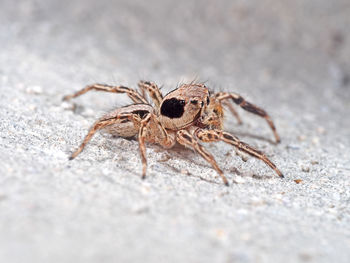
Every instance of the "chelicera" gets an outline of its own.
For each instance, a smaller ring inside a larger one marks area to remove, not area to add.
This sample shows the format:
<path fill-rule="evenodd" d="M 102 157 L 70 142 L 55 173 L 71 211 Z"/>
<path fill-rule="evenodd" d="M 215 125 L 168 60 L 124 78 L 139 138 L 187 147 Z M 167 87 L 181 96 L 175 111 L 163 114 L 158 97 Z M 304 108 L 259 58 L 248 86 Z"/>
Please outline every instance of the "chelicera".
<path fill-rule="evenodd" d="M 220 92 L 211 95 L 207 87 L 201 83 L 183 84 L 163 97 L 157 85 L 153 82 L 141 81 L 137 84 L 141 92 L 122 86 L 113 86 L 102 84 L 90 85 L 71 95 L 65 96 L 64 101 L 81 95 L 91 90 L 127 94 L 134 104 L 119 108 L 104 115 L 92 125 L 79 148 L 71 155 L 70 159 L 74 159 L 83 149 L 97 131 L 103 129 L 116 136 L 127 137 L 137 136 L 138 140 L 142 163 L 142 178 L 145 178 L 147 168 L 146 143 L 155 143 L 167 148 L 171 148 L 177 143 L 195 150 L 214 168 L 221 177 L 225 185 L 229 185 L 228 181 L 223 172 L 219 167 L 212 154 L 203 147 L 199 142 L 214 142 L 223 141 L 248 154 L 265 162 L 282 179 L 283 175 L 277 167 L 261 152 L 241 141 L 235 136 L 223 130 L 224 106 L 228 108 L 241 124 L 241 120 L 233 106 L 232 102 L 244 109 L 265 119 L 273 132 L 276 142 L 281 140 L 270 117 L 264 110 L 247 101 L 237 93 Z M 146 93 L 152 99 L 153 106 L 147 101 Z"/>

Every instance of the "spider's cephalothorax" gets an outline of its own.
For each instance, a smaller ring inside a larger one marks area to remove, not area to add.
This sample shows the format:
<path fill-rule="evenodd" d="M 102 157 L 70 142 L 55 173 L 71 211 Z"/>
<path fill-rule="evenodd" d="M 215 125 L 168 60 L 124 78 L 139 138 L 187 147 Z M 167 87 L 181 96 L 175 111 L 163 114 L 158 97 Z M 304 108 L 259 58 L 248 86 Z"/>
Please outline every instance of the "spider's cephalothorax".
<path fill-rule="evenodd" d="M 97 131 L 103 129 L 114 135 L 125 137 L 137 136 L 139 143 L 143 167 L 142 178 L 145 178 L 147 165 L 145 142 L 161 144 L 165 149 L 174 146 L 177 142 L 198 152 L 204 159 L 208 161 L 221 177 L 225 184 L 228 185 L 228 181 L 212 156 L 199 142 L 212 142 L 223 141 L 250 155 L 262 160 L 276 172 L 278 176 L 283 177 L 282 173 L 277 168 L 263 153 L 246 144 L 230 133 L 223 131 L 223 106 L 227 107 L 241 124 L 239 116 L 233 107 L 232 102 L 238 105 L 245 110 L 265 118 L 274 133 L 276 141 L 280 141 L 274 125 L 268 114 L 262 109 L 248 102 L 238 94 L 222 92 L 210 95 L 207 87 L 203 84 L 184 84 L 163 97 L 157 85 L 151 82 L 141 81 L 138 85 L 141 92 L 122 86 L 112 86 L 101 84 L 90 85 L 72 95 L 65 96 L 64 101 L 81 95 L 91 90 L 119 93 L 126 93 L 134 104 L 116 109 L 100 118 L 90 129 L 79 148 L 71 155 L 70 159 L 75 158 L 83 149 Z M 146 92 L 154 104 L 153 108 L 147 100 Z"/>
<path fill-rule="evenodd" d="M 187 85 L 185 84 L 176 89 L 165 96 L 160 106 L 159 111 L 158 117 L 160 121 L 166 129 L 174 130 L 178 130 L 183 129 L 193 124 L 200 116 L 204 108 L 207 104 L 209 100 L 209 93 L 207 88 L 202 84 L 191 84 Z"/>

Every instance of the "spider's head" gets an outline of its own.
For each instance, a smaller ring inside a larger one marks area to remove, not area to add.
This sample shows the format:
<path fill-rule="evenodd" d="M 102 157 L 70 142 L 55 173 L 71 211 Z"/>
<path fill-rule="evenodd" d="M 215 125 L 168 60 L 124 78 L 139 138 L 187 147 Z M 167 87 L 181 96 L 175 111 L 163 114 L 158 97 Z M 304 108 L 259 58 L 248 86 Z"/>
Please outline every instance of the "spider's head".
<path fill-rule="evenodd" d="M 205 128 L 216 129 L 222 129 L 223 127 L 223 119 L 224 115 L 223 108 L 220 102 L 213 96 L 211 97 L 210 98 L 210 103 L 206 106 L 198 120 L 198 126 Z"/>
<path fill-rule="evenodd" d="M 167 94 L 164 98 L 159 108 L 159 119 L 166 129 L 177 130 L 185 128 L 191 125 L 197 121 L 200 117 L 205 108 L 207 107 L 210 102 L 208 88 L 203 84 L 183 84 L 177 89 Z"/>

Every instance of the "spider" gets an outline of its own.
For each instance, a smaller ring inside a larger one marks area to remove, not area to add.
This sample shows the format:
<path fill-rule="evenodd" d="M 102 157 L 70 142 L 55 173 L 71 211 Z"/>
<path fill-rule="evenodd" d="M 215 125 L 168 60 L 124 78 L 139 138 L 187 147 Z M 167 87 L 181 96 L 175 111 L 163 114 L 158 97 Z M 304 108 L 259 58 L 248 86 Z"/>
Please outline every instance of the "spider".
<path fill-rule="evenodd" d="M 177 143 L 195 150 L 214 168 L 221 177 L 225 185 L 229 185 L 228 181 L 223 172 L 219 167 L 212 154 L 207 151 L 199 142 L 214 142 L 223 141 L 252 156 L 261 160 L 274 170 L 279 177 L 284 177 L 278 168 L 261 152 L 241 141 L 235 136 L 223 130 L 223 106 L 227 106 L 240 124 L 241 121 L 231 102 L 235 103 L 245 110 L 264 118 L 272 130 L 276 141 L 280 143 L 280 138 L 270 117 L 264 110 L 247 101 L 237 93 L 220 92 L 211 95 L 207 87 L 202 83 L 183 84 L 163 97 L 156 83 L 145 81 L 141 81 L 137 84 L 141 92 L 124 86 L 113 86 L 102 84 L 96 84 L 90 85 L 71 95 L 65 96 L 62 100 L 69 100 L 92 90 L 115 93 L 125 93 L 135 103 L 114 110 L 104 115 L 93 124 L 78 149 L 70 156 L 70 160 L 74 159 L 83 149 L 97 131 L 103 129 L 114 135 L 122 137 L 138 137 L 139 146 L 142 163 L 142 179 L 146 177 L 147 164 L 145 143 L 155 143 L 167 148 L 171 148 Z M 147 100 L 147 93 L 155 106 L 152 106 Z"/>

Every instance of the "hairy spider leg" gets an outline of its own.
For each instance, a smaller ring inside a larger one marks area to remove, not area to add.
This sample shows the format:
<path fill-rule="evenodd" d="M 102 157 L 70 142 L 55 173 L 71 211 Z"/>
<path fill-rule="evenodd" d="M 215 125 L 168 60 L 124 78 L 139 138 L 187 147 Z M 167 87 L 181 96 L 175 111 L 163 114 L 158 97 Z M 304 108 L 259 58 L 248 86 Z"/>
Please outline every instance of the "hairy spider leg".
<path fill-rule="evenodd" d="M 148 104 L 147 100 L 139 93 L 136 91 L 127 87 L 123 86 L 112 86 L 104 84 L 92 84 L 94 85 L 90 85 L 71 95 L 64 96 L 62 99 L 66 101 L 84 94 L 92 90 L 99 91 L 115 93 L 126 93 L 129 97 L 134 103 L 141 103 Z"/>
<path fill-rule="evenodd" d="M 80 154 L 86 145 L 97 131 L 102 129 L 106 127 L 107 126 L 119 123 L 125 121 L 123 120 L 137 121 L 138 116 L 134 114 L 130 113 L 124 113 L 107 119 L 101 119 L 99 120 L 94 124 L 92 126 L 89 130 L 83 141 L 79 147 L 69 158 L 71 160 L 75 158 L 76 156 Z"/>
<path fill-rule="evenodd" d="M 236 137 L 227 132 L 226 132 L 219 130 L 207 130 L 198 128 L 195 132 L 195 136 L 200 140 L 204 142 L 211 142 L 222 141 L 226 143 L 230 144 L 236 147 L 240 150 L 247 153 L 252 156 L 261 160 L 276 172 L 278 176 L 282 178 L 284 177 L 283 175 L 273 162 L 270 161 L 266 156 L 266 155 L 250 146 L 247 144 L 241 141 Z"/>
<path fill-rule="evenodd" d="M 145 91 L 147 91 L 147 92 L 154 103 L 157 109 L 158 109 L 163 99 L 163 97 L 158 86 L 155 83 L 147 81 L 140 81 L 138 84 L 139 87 L 142 93 L 144 98 L 145 98 Z"/>
<path fill-rule="evenodd" d="M 181 144 L 185 146 L 190 147 L 200 154 L 207 162 L 209 162 L 221 177 L 223 181 L 226 186 L 230 186 L 227 179 L 224 175 L 223 171 L 221 170 L 217 164 L 213 155 L 208 152 L 203 146 L 199 144 L 195 137 L 186 130 L 181 130 L 177 132 L 176 137 L 177 141 Z"/>
<path fill-rule="evenodd" d="M 232 101 L 241 107 L 245 110 L 252 113 L 264 118 L 266 118 L 265 119 L 272 130 L 275 137 L 276 142 L 278 143 L 280 142 L 280 138 L 277 132 L 274 124 L 272 120 L 268 114 L 267 115 L 266 111 L 251 103 L 246 101 L 245 99 L 238 94 L 234 93 L 220 92 L 215 95 L 218 100 L 221 101 L 229 99 L 232 99 Z"/>

